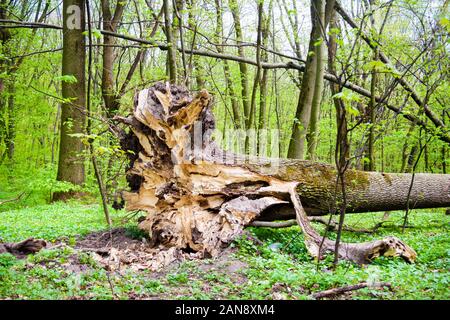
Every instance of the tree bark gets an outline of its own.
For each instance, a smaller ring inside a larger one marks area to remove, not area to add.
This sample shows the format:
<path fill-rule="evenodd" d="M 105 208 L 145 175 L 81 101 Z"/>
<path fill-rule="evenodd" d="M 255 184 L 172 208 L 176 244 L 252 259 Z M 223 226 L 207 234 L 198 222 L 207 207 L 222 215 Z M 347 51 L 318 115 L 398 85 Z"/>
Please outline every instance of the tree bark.
<path fill-rule="evenodd" d="M 138 225 L 149 234 L 152 244 L 167 247 L 174 247 L 187 252 L 196 251 L 208 256 L 215 256 L 243 231 L 244 227 L 259 219 L 271 217 L 278 220 L 284 218 L 275 207 L 282 205 L 292 205 L 297 221 L 305 235 L 305 243 L 312 256 L 321 259 L 322 253 L 334 250 L 334 241 L 326 239 L 321 251 L 319 247 L 322 237 L 310 226 L 306 213 L 325 213 L 335 204 L 334 197 L 336 171 L 333 166 L 308 161 L 254 158 L 237 155 L 221 150 L 210 137 L 216 125 L 211 111 L 212 97 L 204 89 L 193 98 L 185 88 L 168 84 L 159 83 L 136 94 L 133 116 L 114 118 L 130 127 L 128 135 L 121 131 L 121 145 L 128 153 L 130 161 L 127 178 L 131 191 L 122 193 L 129 210 L 145 210 L 149 215 Z M 345 174 L 348 210 L 356 212 L 405 207 L 411 175 L 399 174 L 387 174 L 347 170 Z M 397 238 L 389 237 L 373 242 L 358 244 L 341 243 L 339 256 L 360 263 L 366 263 L 378 255 L 400 256 L 409 261 L 414 261 L 416 253 Z M 409 202 L 417 207 L 433 207 L 450 205 L 449 189 L 450 175 L 417 174 Z"/>
<path fill-rule="evenodd" d="M 85 134 L 85 129 L 86 110 L 85 101 L 86 97 L 85 84 L 85 37 L 83 34 L 85 27 L 85 0 L 65 0 L 63 3 L 63 42 L 62 75 L 66 76 L 70 75 L 76 77 L 76 82 L 68 81 L 62 81 L 62 96 L 67 102 L 62 103 L 61 110 L 60 146 L 58 167 L 57 180 L 70 182 L 76 185 L 82 185 L 85 179 L 84 164 L 84 160 L 81 154 L 85 149 L 84 145 L 79 137 L 74 137 L 73 134 Z M 55 192 L 53 196 L 53 200 L 62 200 L 73 195 L 73 192 Z"/>
<path fill-rule="evenodd" d="M 375 129 L 376 115 L 375 111 L 376 105 L 376 98 L 377 76 L 377 72 L 375 68 L 371 71 L 371 83 L 370 88 L 371 96 L 369 101 L 368 110 L 369 125 L 370 125 L 366 151 L 367 153 L 367 161 L 364 162 L 364 171 L 375 171 L 375 152 L 374 148 L 375 138 Z M 372 13 L 370 16 L 371 26 L 374 33 L 376 31 L 376 27 L 374 14 Z M 374 48 L 374 54 L 373 61 L 378 61 L 379 59 L 378 48 Z M 369 0 L 369 9 L 373 11 L 374 2 L 373 0 Z M 377 34 L 377 38 L 379 38 L 381 34 Z"/>
<path fill-rule="evenodd" d="M 102 59 L 103 57 L 102 76 L 102 93 L 109 119 L 112 118 L 117 112 L 120 106 L 119 102 L 120 96 L 115 91 L 115 84 L 113 72 L 114 70 L 115 55 L 113 46 L 115 42 L 115 38 L 109 35 L 104 35 L 103 48 L 103 52 Z M 111 11 L 109 0 L 102 0 L 101 5 L 102 5 L 103 21 L 103 29 L 112 32 L 116 32 L 119 21 L 120 22 L 124 10 L 125 2 L 119 0 L 113 14 Z"/>
<path fill-rule="evenodd" d="M 242 110 L 238 101 L 237 97 L 231 77 L 231 73 L 228 61 L 223 59 L 222 64 L 223 62 L 224 75 L 228 92 L 230 97 L 233 115 L 233 118 L 236 129 L 239 129 L 243 127 L 243 121 L 241 117 Z M 216 32 L 217 35 L 216 42 L 221 44 L 217 46 L 217 51 L 222 54 L 223 54 L 225 42 L 223 38 L 223 16 L 222 18 L 223 10 L 220 0 L 215 0 L 216 16 L 216 23 L 217 27 Z"/>
<path fill-rule="evenodd" d="M 250 111 L 251 107 L 249 97 L 248 81 L 249 77 L 247 66 L 247 64 L 243 62 L 239 62 L 239 66 L 241 83 L 242 101 L 244 113 L 244 121 L 245 129 L 250 129 L 250 123 L 249 125 L 250 117 Z M 229 0 L 229 5 L 233 18 L 236 37 L 236 41 L 239 43 L 243 43 L 243 39 L 239 11 L 238 4 L 236 0 Z M 244 47 L 238 45 L 238 57 L 245 59 Z"/>
<path fill-rule="evenodd" d="M 304 158 L 306 140 L 308 140 L 308 155 L 310 159 L 315 159 L 315 149 L 317 145 L 317 139 L 320 107 L 323 91 L 324 61 L 325 45 L 324 45 L 326 30 L 328 22 L 326 18 L 326 0 L 311 0 L 311 18 L 312 26 L 309 44 L 308 54 L 302 81 L 298 104 L 288 151 L 288 157 L 300 159 Z"/>
<path fill-rule="evenodd" d="M 187 0 L 188 20 L 188 26 L 194 31 L 194 35 L 192 39 L 192 49 L 197 49 L 197 44 L 195 43 L 196 31 L 198 26 L 196 21 L 197 17 L 196 13 L 197 5 L 195 0 Z M 194 69 L 193 71 L 195 75 L 196 82 L 196 86 L 195 90 L 199 90 L 204 87 L 205 82 L 203 69 L 200 63 L 199 56 L 191 55 L 192 63 Z"/>
<path fill-rule="evenodd" d="M 177 83 L 177 70 L 176 49 L 177 47 L 174 38 L 172 25 L 170 19 L 170 4 L 169 0 L 164 0 L 163 3 L 164 16 L 165 26 L 165 32 L 168 45 L 167 55 L 168 65 L 168 74 L 169 78 L 172 83 Z"/>
<path fill-rule="evenodd" d="M 312 101 L 311 110 L 310 123 L 308 128 L 307 139 L 308 143 L 307 156 L 309 160 L 316 160 L 316 151 L 318 140 L 320 109 L 322 99 L 324 84 L 323 76 L 325 71 L 325 47 L 326 37 L 325 33 L 328 23 L 325 17 L 326 15 L 326 0 L 317 3 L 317 12 L 317 22 L 319 25 L 321 35 L 315 44 L 316 66 L 316 71 L 313 97 Z M 333 10 L 333 5 L 332 7 L 327 10 Z"/>
<path fill-rule="evenodd" d="M 261 78 L 259 86 L 260 90 L 259 113 L 258 130 L 258 134 L 257 149 L 258 155 L 267 156 L 267 141 L 262 141 L 268 137 L 266 137 L 267 133 L 265 130 L 268 128 L 267 105 L 267 99 L 268 77 L 269 70 L 263 69 Z M 269 34 L 270 20 L 270 14 L 272 10 L 273 3 L 272 0 L 269 3 L 269 8 L 267 14 L 263 14 L 263 20 L 261 28 L 262 47 L 267 47 Z M 268 58 L 267 52 L 263 50 L 261 53 L 261 59 L 263 62 L 267 62 Z"/>
<path fill-rule="evenodd" d="M 315 2 L 319 3 L 319 7 L 321 7 L 322 0 L 317 1 L 311 0 L 311 18 L 312 26 L 306 63 L 303 75 L 294 122 L 292 130 L 292 135 L 289 143 L 288 154 L 289 158 L 303 159 L 306 139 L 306 134 L 309 126 L 311 114 L 311 109 L 314 93 L 314 86 L 316 78 L 317 68 L 317 57 L 314 43 L 320 38 L 321 34 L 319 24 L 317 21 L 317 12 L 315 8 Z"/>

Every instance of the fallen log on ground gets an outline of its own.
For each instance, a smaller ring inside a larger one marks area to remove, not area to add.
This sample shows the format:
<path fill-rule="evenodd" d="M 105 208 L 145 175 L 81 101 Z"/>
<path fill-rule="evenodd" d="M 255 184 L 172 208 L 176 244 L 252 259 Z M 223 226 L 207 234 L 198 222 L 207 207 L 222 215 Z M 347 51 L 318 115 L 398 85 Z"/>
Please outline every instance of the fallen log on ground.
<path fill-rule="evenodd" d="M 128 117 L 115 117 L 131 129 L 128 134 L 121 132 L 121 146 L 129 153 L 130 165 L 126 174 L 131 191 L 122 193 L 128 210 L 143 210 L 149 214 L 138 226 L 149 233 L 151 244 L 178 248 L 187 252 L 200 252 L 205 256 L 215 256 L 242 232 L 243 228 L 256 220 L 281 220 L 295 213 L 295 217 L 305 235 L 305 243 L 311 255 L 319 259 L 323 253 L 334 250 L 334 240 L 324 239 L 321 253 L 318 248 L 323 239 L 310 225 L 306 213 L 313 215 L 329 213 L 340 197 L 334 195 L 336 176 L 334 166 L 306 161 L 265 159 L 237 155 L 220 149 L 211 136 L 215 125 L 211 110 L 212 98 L 206 90 L 202 90 L 193 98 L 185 88 L 168 84 L 158 83 L 152 87 L 141 91 L 136 95 L 133 114 Z M 387 174 L 350 170 L 346 172 L 348 212 L 358 212 L 405 208 L 411 176 L 406 174 Z M 400 240 L 394 237 L 360 244 L 341 244 L 340 257 L 360 263 L 366 263 L 380 255 L 403 257 L 406 261 L 414 261 L 416 253 Z M 417 174 L 410 198 L 410 207 L 442 207 L 450 205 L 449 189 L 450 175 Z M 293 208 L 285 217 L 280 210 L 280 206 Z"/>
<path fill-rule="evenodd" d="M 0 243 L 0 253 L 9 253 L 14 255 L 17 257 L 23 257 L 29 254 L 33 254 L 38 252 L 42 249 L 46 247 L 46 242 L 43 240 L 31 238 L 15 243 Z"/>

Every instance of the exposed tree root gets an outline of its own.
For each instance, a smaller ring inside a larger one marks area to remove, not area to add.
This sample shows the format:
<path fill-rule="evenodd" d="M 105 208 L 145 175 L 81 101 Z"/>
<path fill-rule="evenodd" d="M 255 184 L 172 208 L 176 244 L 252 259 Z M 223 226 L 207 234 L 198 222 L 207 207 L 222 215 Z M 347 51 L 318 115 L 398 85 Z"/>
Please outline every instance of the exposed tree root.
<path fill-rule="evenodd" d="M 141 91 L 136 97 L 133 116 L 115 118 L 130 127 L 131 134 L 122 133 L 122 147 L 130 152 L 130 165 L 127 178 L 132 191 L 123 194 L 128 210 L 144 210 L 148 212 L 147 218 L 138 225 L 149 233 L 151 244 L 180 249 L 186 252 L 196 252 L 204 256 L 216 256 L 233 240 L 242 233 L 243 228 L 259 218 L 262 212 L 279 205 L 291 203 L 295 210 L 297 222 L 305 235 L 305 243 L 312 257 L 320 258 L 318 246 L 323 239 L 311 226 L 298 194 L 298 182 L 284 180 L 269 173 L 275 169 L 267 168 L 267 161 L 254 160 L 229 153 L 218 148 L 211 136 L 214 125 L 214 119 L 210 110 L 212 98 L 205 90 L 200 91 L 193 99 L 184 88 L 173 85 L 159 83 L 152 87 Z M 341 244 L 339 253 L 342 258 L 365 264 L 378 255 L 399 256 L 412 263 L 417 255 L 412 249 L 395 237 L 388 237 L 381 240 L 357 244 Z M 325 238 L 321 253 L 333 251 L 334 241 Z"/>
<path fill-rule="evenodd" d="M 258 227 L 280 228 L 283 228 L 290 227 L 298 224 L 296 220 L 287 220 L 285 221 L 280 222 L 262 221 L 253 221 L 253 222 L 249 224 L 249 226 Z"/>
<path fill-rule="evenodd" d="M 399 256 L 409 262 L 414 262 L 417 255 L 415 251 L 396 237 L 392 236 L 370 242 L 358 243 L 341 243 L 339 247 L 339 255 L 341 258 L 355 262 L 359 264 L 367 264 L 374 258 L 381 256 L 388 256 L 392 257 Z M 299 195 L 297 194 L 294 184 L 289 191 L 291 198 L 297 217 L 297 221 L 305 235 L 305 243 L 309 253 L 316 259 L 321 259 L 323 252 L 334 252 L 335 246 L 335 241 L 322 237 L 314 230 L 310 224 L 307 216 L 301 204 Z"/>

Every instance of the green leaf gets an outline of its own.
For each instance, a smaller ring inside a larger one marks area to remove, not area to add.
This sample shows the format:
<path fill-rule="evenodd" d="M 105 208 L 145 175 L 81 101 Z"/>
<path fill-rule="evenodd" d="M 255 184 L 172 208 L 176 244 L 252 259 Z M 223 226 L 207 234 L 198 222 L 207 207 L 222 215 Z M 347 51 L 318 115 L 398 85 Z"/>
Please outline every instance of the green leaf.
<path fill-rule="evenodd" d="M 356 116 L 360 115 L 360 114 L 359 110 L 352 106 L 352 104 L 347 104 L 345 105 L 346 111 L 347 113 L 351 115 Z"/>
<path fill-rule="evenodd" d="M 94 38 L 100 39 L 102 36 L 101 31 L 96 29 L 91 29 L 91 33 Z M 82 33 L 83 35 L 87 36 L 89 35 L 89 31 L 87 30 Z"/>
<path fill-rule="evenodd" d="M 359 102 L 360 100 L 360 96 L 352 91 L 351 91 L 347 89 L 343 89 L 342 91 L 334 95 L 333 94 L 333 98 L 340 99 L 346 102 Z M 359 115 L 359 112 L 360 111 L 356 110 L 358 113 Z"/>
<path fill-rule="evenodd" d="M 449 19 L 444 17 L 439 20 L 440 25 L 445 29 L 446 29 L 447 32 L 450 32 L 450 21 Z"/>
<path fill-rule="evenodd" d="M 382 62 L 378 60 L 372 60 L 374 61 L 367 62 L 367 63 L 363 65 L 363 70 L 368 71 L 384 72 L 387 70 L 386 65 Z"/>
<path fill-rule="evenodd" d="M 316 41 L 315 41 L 313 45 L 316 47 L 321 45 L 323 42 L 323 38 L 320 38 Z"/>
<path fill-rule="evenodd" d="M 100 39 L 102 36 L 101 32 L 99 31 L 101 30 L 93 29 L 95 30 L 91 30 L 92 34 L 95 38 Z"/>
<path fill-rule="evenodd" d="M 78 81 L 76 77 L 72 75 L 62 75 L 55 78 L 58 81 L 69 83 L 77 83 Z"/>
<path fill-rule="evenodd" d="M 291 9 L 287 11 L 287 14 L 290 15 L 294 15 L 298 12 L 296 10 L 292 9 Z"/>
<path fill-rule="evenodd" d="M 340 29 L 338 28 L 330 28 L 328 34 L 331 35 L 336 35 L 340 34 Z"/>

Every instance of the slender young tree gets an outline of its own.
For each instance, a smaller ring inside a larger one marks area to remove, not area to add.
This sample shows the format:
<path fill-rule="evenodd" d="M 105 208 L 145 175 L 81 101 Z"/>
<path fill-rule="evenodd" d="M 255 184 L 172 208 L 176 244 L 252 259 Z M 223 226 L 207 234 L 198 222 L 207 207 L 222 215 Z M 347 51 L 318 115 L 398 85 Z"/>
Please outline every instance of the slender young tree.
<path fill-rule="evenodd" d="M 110 118 L 116 114 L 119 108 L 119 100 L 120 98 L 115 91 L 114 69 L 115 55 L 114 49 L 115 38 L 109 35 L 104 35 L 103 46 L 103 52 L 102 57 L 103 61 L 102 72 L 102 94 L 105 104 L 107 114 Z M 121 0 L 118 0 L 114 12 L 111 11 L 111 5 L 109 0 L 102 0 L 101 4 L 103 19 L 103 29 L 112 32 L 116 32 L 119 24 L 121 20 L 126 2 Z"/>
<path fill-rule="evenodd" d="M 269 78 L 269 69 L 263 69 L 259 87 L 260 89 L 259 114 L 258 131 L 264 130 L 268 128 L 267 105 L 267 93 Z M 261 39 L 261 43 L 264 48 L 267 48 L 269 37 L 270 18 L 270 14 L 272 10 L 273 4 L 273 0 L 271 0 L 269 3 L 268 13 L 262 13 Z M 267 140 L 267 137 L 258 134 L 258 154 L 264 154 L 264 149 L 261 139 Z M 261 60 L 266 63 L 268 59 L 268 54 L 266 50 L 261 51 Z"/>
<path fill-rule="evenodd" d="M 239 129 L 243 127 L 243 123 L 241 114 L 242 110 L 238 101 L 235 91 L 233 82 L 231 77 L 231 73 L 229 64 L 227 60 L 223 60 L 223 65 L 225 81 L 226 81 L 227 91 L 230 98 L 235 128 Z M 224 48 L 225 42 L 223 38 L 223 9 L 222 5 L 221 0 L 215 0 L 216 16 L 216 42 L 219 44 L 216 46 L 219 53 L 224 53 Z"/>
<path fill-rule="evenodd" d="M 164 29 L 169 47 L 167 53 L 167 68 L 169 79 L 172 83 L 177 83 L 177 65 L 176 52 L 177 48 L 175 39 L 173 31 L 173 26 L 171 22 L 170 8 L 171 8 L 169 0 L 164 0 L 163 3 L 164 17 L 165 27 Z"/>
<path fill-rule="evenodd" d="M 323 88 L 324 60 L 324 41 L 326 27 L 325 14 L 326 0 L 311 0 L 310 6 L 312 27 L 310 37 L 308 53 L 299 96 L 295 119 L 293 125 L 291 138 L 289 144 L 288 157 L 302 159 L 304 158 L 306 139 L 308 130 L 312 131 L 313 141 L 314 146 L 317 132 L 318 124 L 318 118 L 320 110 L 320 105 Z M 312 129 L 309 128 L 312 118 Z M 314 151 L 310 156 L 314 157 Z"/>
<path fill-rule="evenodd" d="M 244 119 L 245 129 L 250 129 L 250 113 L 251 105 L 248 82 L 249 78 L 249 74 L 247 64 L 243 62 L 239 62 L 240 77 L 241 83 L 241 95 L 244 113 Z M 243 40 L 243 36 L 239 11 L 238 2 L 235 0 L 229 0 L 229 6 L 233 17 L 235 33 L 238 44 L 242 44 Z M 238 56 L 241 58 L 245 58 L 244 47 L 240 45 L 238 47 Z"/>

